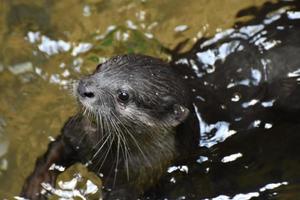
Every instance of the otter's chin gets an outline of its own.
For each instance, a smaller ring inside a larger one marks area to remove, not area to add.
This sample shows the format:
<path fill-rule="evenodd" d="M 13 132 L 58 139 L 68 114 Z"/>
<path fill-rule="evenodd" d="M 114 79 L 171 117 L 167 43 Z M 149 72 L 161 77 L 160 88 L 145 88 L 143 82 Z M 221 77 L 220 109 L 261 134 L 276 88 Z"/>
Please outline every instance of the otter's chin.
<path fill-rule="evenodd" d="M 89 120 L 89 121 L 93 122 L 97 120 L 96 119 L 97 113 L 94 111 L 98 110 L 90 103 L 79 97 L 77 97 L 78 104 L 79 108 L 79 113 Z"/>
<path fill-rule="evenodd" d="M 81 103 L 79 103 L 79 114 L 81 115 L 92 124 L 96 125 L 98 123 L 97 120 L 97 114 L 95 113 L 94 112 L 92 107 L 87 107 L 89 106 L 84 105 Z"/>
<path fill-rule="evenodd" d="M 82 107 L 83 110 L 92 111 L 95 109 L 91 102 L 89 102 L 84 99 L 80 97 L 77 97 L 78 104 Z"/>

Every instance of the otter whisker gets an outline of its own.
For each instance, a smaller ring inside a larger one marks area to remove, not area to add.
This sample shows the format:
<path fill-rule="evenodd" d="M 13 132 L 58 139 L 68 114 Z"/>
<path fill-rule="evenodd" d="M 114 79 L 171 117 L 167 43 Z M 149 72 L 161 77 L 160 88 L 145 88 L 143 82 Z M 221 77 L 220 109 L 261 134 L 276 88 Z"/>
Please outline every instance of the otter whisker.
<path fill-rule="evenodd" d="M 83 115 L 86 115 L 86 113 L 88 109 L 87 107 L 84 107 Z"/>
<path fill-rule="evenodd" d="M 122 145 L 124 146 L 124 150 L 122 147 L 122 151 L 124 156 L 124 162 L 126 170 L 127 178 L 129 181 L 129 160 L 130 154 L 126 138 L 122 132 L 123 131 L 120 131 L 120 135 L 122 140 Z M 119 127 L 119 125 L 117 124 L 115 125 Z"/>
<path fill-rule="evenodd" d="M 103 159 L 102 163 L 101 163 L 99 168 L 98 171 L 99 172 L 105 162 L 108 155 L 111 149 L 114 139 L 115 136 L 113 134 L 112 138 L 113 137 L 111 140 L 111 141 L 107 150 Z M 98 165 L 99 163 L 100 162 L 97 163 Z M 98 160 L 100 161 L 100 159 Z"/>
<path fill-rule="evenodd" d="M 114 141 L 115 136 L 113 133 L 112 135 L 110 131 L 109 124 L 107 122 L 105 115 L 103 119 L 105 120 L 104 126 L 105 124 L 106 126 L 107 132 L 106 136 L 107 134 L 107 140 L 105 143 L 109 142 L 108 141 L 109 139 L 110 141 L 110 143 L 108 148 L 104 154 L 104 159 L 103 156 L 101 156 L 97 163 L 98 166 L 100 164 L 100 167 L 98 169 L 98 173 L 102 167 L 102 166 L 105 162 L 108 155 L 111 149 L 112 145 Z M 103 157 L 103 162 L 102 160 L 101 165 L 100 162 Z M 101 147 L 100 151 L 102 149 Z M 99 150 L 98 153 L 100 152 Z M 104 128 L 105 130 L 105 127 Z"/>
<path fill-rule="evenodd" d="M 96 157 L 100 152 L 105 145 L 107 143 L 111 136 L 108 134 L 104 135 L 104 130 L 103 128 L 101 115 L 98 113 L 93 115 L 97 116 L 94 118 L 96 118 L 97 128 L 99 128 L 99 124 L 101 129 L 96 129 L 100 131 L 98 132 L 101 132 L 101 139 L 99 139 L 99 140 L 92 148 L 92 149 L 96 149 L 98 145 L 101 145 L 94 154 L 93 155 L 91 160 L 94 160 Z M 101 144 L 101 143 L 103 140 L 103 143 Z"/>
<path fill-rule="evenodd" d="M 120 137 L 122 143 L 121 144 L 121 150 L 123 155 L 125 168 L 126 168 L 126 172 L 128 180 L 129 180 L 129 168 L 128 161 L 129 163 L 128 157 L 130 156 L 129 153 L 129 152 L 126 139 L 123 134 L 118 124 L 119 123 L 116 123 L 113 119 L 112 121 L 112 125 L 113 125 L 115 129 L 117 134 L 118 134 L 118 137 Z M 113 113 L 112 114 L 117 120 L 117 116 Z"/>
<path fill-rule="evenodd" d="M 135 137 L 133 136 L 130 130 L 128 130 L 126 126 L 125 126 L 121 123 L 120 123 L 124 129 L 125 131 L 130 137 L 135 145 L 141 153 L 145 160 L 149 165 L 150 166 L 152 166 L 150 161 L 143 151 Z"/>
<path fill-rule="evenodd" d="M 102 142 L 101 141 L 104 141 L 94 154 L 92 157 L 92 160 L 96 157 L 105 145 L 107 142 L 109 138 L 109 136 L 105 137 L 103 137 L 100 141 L 99 140 L 96 145 L 94 145 L 96 146 L 92 148 L 95 149 L 97 145 L 98 145 Z M 105 138 L 106 138 L 105 141 L 104 138 Z"/>
<path fill-rule="evenodd" d="M 118 136 L 117 141 L 117 151 L 116 160 L 116 164 L 114 172 L 114 178 L 113 185 L 115 185 L 115 183 L 118 171 L 119 157 L 120 143 L 120 138 L 118 135 L 117 138 Z"/>
<path fill-rule="evenodd" d="M 100 124 L 100 129 L 102 137 L 104 136 L 105 132 L 104 128 L 103 121 L 101 114 L 98 113 Z"/>

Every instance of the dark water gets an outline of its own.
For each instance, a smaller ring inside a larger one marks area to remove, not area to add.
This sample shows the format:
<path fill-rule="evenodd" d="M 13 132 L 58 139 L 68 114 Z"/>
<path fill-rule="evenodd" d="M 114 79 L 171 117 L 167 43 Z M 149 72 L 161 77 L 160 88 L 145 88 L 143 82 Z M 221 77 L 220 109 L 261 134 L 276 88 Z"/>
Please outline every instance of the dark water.
<path fill-rule="evenodd" d="M 141 53 L 169 59 L 173 56 L 173 63 L 190 67 L 195 71 L 186 78 L 196 78 L 202 81 L 194 89 L 203 88 L 208 90 L 216 96 L 199 95 L 197 106 L 202 138 L 200 142 L 201 152 L 170 168 L 168 175 L 164 178 L 163 193 L 171 199 L 296 199 L 300 199 L 300 174 L 299 169 L 300 138 L 297 112 L 289 112 L 297 108 L 297 98 L 283 96 L 281 110 L 272 111 L 274 100 L 272 95 L 265 98 L 261 97 L 261 86 L 263 82 L 285 85 L 285 82 L 276 82 L 278 78 L 299 76 L 300 58 L 298 62 L 300 33 L 299 12 L 291 11 L 296 4 L 290 1 L 262 6 L 267 1 L 251 0 L 244 1 L 232 0 L 220 1 L 216 0 L 186 1 L 118 1 L 94 0 L 76 1 L 72 0 L 58 1 L 49 0 L 41 1 L 3 0 L 0 4 L 0 40 L 1 44 L 0 63 L 0 199 L 12 199 L 18 194 L 25 178 L 33 168 L 36 157 L 44 152 L 49 142 L 57 135 L 65 120 L 76 111 L 76 105 L 67 88 L 73 80 L 93 70 L 96 64 L 115 54 L 128 53 Z M 60 178 L 57 192 L 58 196 L 79 199 L 99 199 L 100 180 L 88 172 L 82 166 L 78 165 L 67 170 Z M 172 49 L 179 43 L 187 38 L 191 40 L 180 50 L 188 53 L 172 53 L 163 49 Z M 258 54 L 243 54 L 243 49 L 258 49 Z M 295 48 L 291 50 L 280 49 L 281 43 Z M 223 70 L 222 66 L 229 66 L 230 70 Z M 279 94 L 275 89 L 271 94 Z M 284 94 L 285 89 L 278 91 Z"/>
<path fill-rule="evenodd" d="M 178 199 L 180 194 L 187 199 L 300 199 L 299 184 L 300 144 L 299 119 L 299 70 L 300 62 L 299 58 L 300 50 L 300 1 L 282 1 L 274 4 L 268 3 L 259 8 L 251 7 L 240 11 L 236 16 L 254 16 L 251 20 L 235 23 L 235 28 L 220 32 L 211 38 L 205 38 L 198 41 L 191 50 L 184 54 L 174 55 L 172 63 L 182 68 L 193 68 L 193 73 L 184 74 L 185 78 L 194 83 L 193 87 L 196 98 L 194 105 L 198 114 L 201 136 L 200 145 L 203 150 L 202 154 L 195 156 L 193 164 L 190 160 L 178 168 L 167 178 L 173 183 L 167 186 L 163 191 L 170 191 L 167 196 L 172 199 Z"/>

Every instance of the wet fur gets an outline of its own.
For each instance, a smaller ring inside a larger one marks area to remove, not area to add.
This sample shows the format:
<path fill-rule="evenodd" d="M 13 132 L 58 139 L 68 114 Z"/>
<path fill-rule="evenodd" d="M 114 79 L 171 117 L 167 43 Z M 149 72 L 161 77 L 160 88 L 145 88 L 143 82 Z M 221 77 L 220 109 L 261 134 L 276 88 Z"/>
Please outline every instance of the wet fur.
<path fill-rule="evenodd" d="M 77 89 L 94 93 L 95 98 L 84 98 L 77 92 L 77 97 L 81 107 L 81 112 L 69 119 L 62 130 L 62 134 L 49 148 L 53 152 L 58 151 L 52 154 L 47 153 L 37 163 L 35 172 L 28 178 L 21 195 L 35 199 L 41 198 L 38 185 L 42 181 L 48 182 L 48 178 L 44 180 L 36 177 L 51 176 L 51 185 L 55 182 L 56 176 L 44 170 L 45 166 L 62 161 L 50 159 L 64 153 L 61 148 L 72 149 L 72 162 L 65 160 L 69 164 L 61 163 L 61 165 L 67 167 L 75 162 L 80 162 L 86 164 L 88 168 L 98 174 L 103 173 L 105 191 L 113 188 L 112 192 L 105 192 L 105 199 L 135 199 L 146 189 L 154 185 L 172 162 L 198 145 L 198 130 L 195 119 L 195 114 L 193 110 L 190 96 L 183 80 L 177 78 L 174 68 L 158 59 L 146 56 L 136 55 L 116 56 L 98 67 L 94 73 L 81 79 L 77 85 Z M 116 95 L 120 89 L 126 89 L 132 98 L 126 105 L 118 102 Z M 36 190 L 37 196 L 32 195 L 32 190 Z M 56 143 L 63 144 L 58 147 Z"/>

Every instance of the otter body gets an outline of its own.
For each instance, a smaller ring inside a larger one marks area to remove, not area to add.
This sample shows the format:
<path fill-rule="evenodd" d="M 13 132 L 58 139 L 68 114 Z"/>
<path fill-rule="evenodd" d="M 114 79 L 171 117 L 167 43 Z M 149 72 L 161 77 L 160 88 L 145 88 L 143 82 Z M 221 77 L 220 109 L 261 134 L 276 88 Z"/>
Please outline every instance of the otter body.
<path fill-rule="evenodd" d="M 157 182 L 168 166 L 180 156 L 197 147 L 199 137 L 192 105 L 192 100 L 184 81 L 178 78 L 173 68 L 160 60 L 151 57 L 138 55 L 127 55 L 115 57 L 97 67 L 93 74 L 81 79 L 76 87 L 76 93 L 78 100 L 82 106 L 82 112 L 69 119 L 62 130 L 62 135 L 50 145 L 50 151 L 37 162 L 37 169 L 29 178 L 23 190 L 23 196 L 39 200 L 40 181 L 53 183 L 56 177 L 56 172 L 47 170 L 43 171 L 54 163 L 64 166 L 69 166 L 76 162 L 86 163 L 89 169 L 98 174 L 102 173 L 105 177 L 104 188 L 113 190 L 105 194 L 105 199 L 135 199 L 147 188 Z M 38 179 L 42 176 L 49 178 L 43 179 Z"/>
<path fill-rule="evenodd" d="M 50 145 L 46 154 L 37 161 L 36 168 L 23 187 L 22 196 L 33 199 L 43 198 L 40 193 L 42 181 L 54 184 L 59 172 L 47 170 L 53 163 L 67 167 L 77 162 L 87 164 L 89 169 L 98 174 L 104 173 L 104 188 L 113 190 L 105 193 L 104 199 L 136 199 L 159 181 L 168 166 L 197 149 L 200 136 L 204 137 L 217 131 L 213 128 L 208 128 L 207 124 L 214 124 L 216 128 L 218 122 L 227 123 L 228 127 L 236 132 L 240 132 L 259 129 L 264 130 L 263 124 L 267 122 L 275 125 L 285 120 L 291 120 L 299 111 L 299 102 L 300 98 L 297 69 L 300 65 L 300 38 L 300 24 L 298 19 L 290 19 L 287 13 L 278 13 L 278 17 L 269 18 L 265 16 L 263 24 L 257 25 L 253 24 L 241 25 L 237 30 L 231 30 L 220 33 L 214 38 L 198 41 L 192 50 L 184 54 L 175 56 L 170 64 L 149 56 L 133 55 L 117 56 L 98 66 L 94 73 L 81 79 L 76 87 L 76 95 L 83 111 L 70 118 L 62 130 L 62 134 Z M 154 195 L 153 199 L 160 199 L 159 195 Z M 209 147 L 209 143 L 199 145 Z"/>

